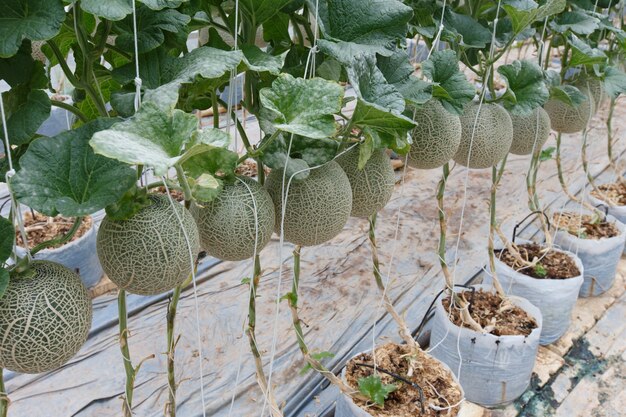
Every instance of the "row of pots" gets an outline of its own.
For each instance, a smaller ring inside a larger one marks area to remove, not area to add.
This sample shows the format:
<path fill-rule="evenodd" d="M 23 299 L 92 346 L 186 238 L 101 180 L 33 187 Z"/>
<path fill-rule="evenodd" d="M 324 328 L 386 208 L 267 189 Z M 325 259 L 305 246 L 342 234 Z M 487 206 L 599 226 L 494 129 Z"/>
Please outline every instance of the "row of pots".
<path fill-rule="evenodd" d="M 449 374 L 451 383 L 458 383 L 467 400 L 486 407 L 497 407 L 510 403 L 522 395 L 529 385 L 539 345 L 545 345 L 555 342 L 566 332 L 570 324 L 572 311 L 578 297 L 596 296 L 606 291 L 613 285 L 618 263 L 625 248 L 626 226 L 609 214 L 605 221 L 613 222 L 619 231 L 618 236 L 596 240 L 577 237 L 563 230 L 557 230 L 553 242 L 564 249 L 552 248 L 558 252 L 565 253 L 574 260 L 580 275 L 566 279 L 537 279 L 518 272 L 496 257 L 496 271 L 500 282 L 512 303 L 522 309 L 536 321 L 537 327 L 527 336 L 516 335 L 498 336 L 488 333 L 481 333 L 452 323 L 441 296 L 436 300 L 434 316 L 431 323 L 430 355 L 439 361 L 441 368 Z M 376 415 L 359 406 L 349 396 L 341 395 L 337 402 L 335 417 L 364 417 Z M 494 291 L 491 280 L 488 276 L 483 284 L 473 286 L 478 290 Z M 460 410 L 456 408 L 450 415 L 455 415 Z"/>

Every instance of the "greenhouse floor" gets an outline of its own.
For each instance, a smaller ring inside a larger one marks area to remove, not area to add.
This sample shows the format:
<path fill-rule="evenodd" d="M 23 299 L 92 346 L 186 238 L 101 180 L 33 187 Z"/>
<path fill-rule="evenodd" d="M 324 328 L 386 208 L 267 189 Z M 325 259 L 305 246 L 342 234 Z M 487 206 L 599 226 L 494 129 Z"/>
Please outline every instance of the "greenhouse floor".
<path fill-rule="evenodd" d="M 575 308 L 571 328 L 561 339 L 551 345 L 540 348 L 530 388 L 519 400 L 503 409 L 488 410 L 470 403 L 466 404 L 460 417 L 511 417 L 515 416 L 532 417 L 546 416 L 567 417 L 591 416 L 598 417 L 614 417 L 623 416 L 626 409 L 626 318 L 626 256 L 620 262 L 616 282 L 607 293 L 597 297 L 579 299 Z"/>

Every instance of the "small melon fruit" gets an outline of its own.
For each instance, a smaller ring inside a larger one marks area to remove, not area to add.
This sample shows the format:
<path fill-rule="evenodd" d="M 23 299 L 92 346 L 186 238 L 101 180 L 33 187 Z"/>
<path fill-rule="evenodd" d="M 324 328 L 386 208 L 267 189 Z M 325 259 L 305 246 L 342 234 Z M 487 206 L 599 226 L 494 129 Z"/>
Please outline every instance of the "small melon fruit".
<path fill-rule="evenodd" d="M 325 242 L 331 239 L 341 232 L 350 215 L 352 208 L 352 194 L 349 179 L 338 163 L 333 160 L 318 168 L 312 169 L 308 177 L 300 181 L 292 180 L 288 190 L 284 221 L 284 236 L 285 240 L 300 246 L 314 246 Z M 275 228 L 276 232 L 280 234 L 282 210 L 283 206 L 282 191 L 283 169 L 274 169 L 267 177 L 265 185 L 274 202 L 276 219 Z M 289 177 L 286 175 L 284 189 L 286 193 L 289 182 Z"/>
<path fill-rule="evenodd" d="M 12 277 L 4 295 L 0 300 L 0 333 L 2 337 L 0 345 L 0 368 L 5 368 L 15 372 L 32 374 L 50 371 L 62 366 L 78 352 L 87 339 L 92 320 L 92 305 L 90 297 L 79 276 L 74 272 L 60 264 L 48 261 L 33 261 L 26 273 Z"/>
<path fill-rule="evenodd" d="M 590 93 L 588 89 L 582 87 L 581 92 L 586 96 L 585 100 L 577 105 L 573 106 L 554 98 L 549 100 L 545 103 L 544 107 L 550 118 L 552 129 L 560 133 L 574 133 L 579 132 L 585 129 L 591 117 L 595 112 L 593 99 L 590 99 Z"/>
<path fill-rule="evenodd" d="M 417 126 L 412 133 L 413 144 L 411 146 L 408 158 L 409 166 L 420 169 L 431 169 L 439 167 L 451 160 L 457 151 L 461 140 L 461 124 L 459 116 L 451 113 L 444 108 L 439 100 L 432 99 L 414 112 Z"/>
<path fill-rule="evenodd" d="M 506 156 L 510 149 L 513 137 L 513 127 L 511 119 L 507 111 L 497 104 L 487 103 L 480 104 L 473 102 L 466 105 L 460 118 L 462 127 L 462 134 L 460 146 L 454 157 L 454 161 L 469 168 L 480 169 L 494 166 Z"/>
<path fill-rule="evenodd" d="M 142 209 L 128 220 L 115 220 L 106 216 L 103 220 L 97 236 L 97 252 L 104 271 L 117 286 L 132 293 L 142 295 L 156 295 L 170 290 L 185 281 L 191 273 L 191 264 L 189 248 L 178 218 L 182 220 L 194 259 L 199 251 L 199 240 L 198 229 L 192 216 L 183 206 L 177 203 L 172 204 L 167 196 L 154 194 L 148 196 L 153 204 Z"/>
<path fill-rule="evenodd" d="M 202 206 L 195 205 L 191 207 L 191 212 L 198 226 L 201 247 L 210 255 L 219 259 L 231 261 L 243 260 L 253 257 L 255 252 L 255 240 L 257 253 L 261 251 L 270 240 L 274 229 L 275 215 L 273 202 L 268 192 L 256 181 L 248 177 L 238 177 L 234 183 L 225 185 L 216 198 L 212 201 Z M 254 226 L 258 222 L 258 228 Z"/>
<path fill-rule="evenodd" d="M 395 183 L 395 174 L 389 157 L 383 149 L 374 150 L 370 158 L 362 169 L 358 169 L 359 155 L 360 147 L 354 147 L 345 153 L 337 157 L 336 161 L 345 172 L 349 180 L 352 192 L 352 206 L 351 215 L 355 217 L 368 217 L 376 213 L 384 207 L 391 197 Z"/>
<path fill-rule="evenodd" d="M 549 137 L 550 129 L 550 119 L 547 112 L 542 107 L 536 107 L 533 111 L 526 115 L 510 114 L 513 126 L 513 141 L 509 152 L 516 155 L 527 155 L 532 153 L 536 149 L 541 149 Z"/>

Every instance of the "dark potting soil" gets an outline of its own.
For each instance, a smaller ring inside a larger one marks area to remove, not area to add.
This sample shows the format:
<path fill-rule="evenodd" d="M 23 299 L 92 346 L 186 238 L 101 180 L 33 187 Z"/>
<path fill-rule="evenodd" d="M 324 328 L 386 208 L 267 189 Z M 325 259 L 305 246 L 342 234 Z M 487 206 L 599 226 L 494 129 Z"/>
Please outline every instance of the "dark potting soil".
<path fill-rule="evenodd" d="M 487 332 L 497 336 L 514 335 L 519 335 L 528 336 L 537 326 L 536 320 L 522 309 L 503 299 L 498 295 L 489 291 L 478 290 L 474 292 L 468 290 L 458 294 L 470 303 L 470 314 L 473 319 L 483 327 Z M 443 305 L 453 323 L 460 327 L 471 328 L 469 324 L 465 323 L 462 319 L 459 308 L 453 308 L 450 313 L 450 297 L 443 298 Z"/>
<path fill-rule="evenodd" d="M 507 249 L 499 250 L 494 251 L 501 261 L 518 272 L 531 277 L 539 279 L 566 279 L 578 276 L 580 272 L 573 258 L 565 253 L 553 250 L 548 250 L 540 245 L 533 243 L 527 244 L 515 245 L 515 247 L 523 259 L 528 262 L 532 262 L 536 259 L 540 260 L 533 268 L 525 265 Z"/>
<path fill-rule="evenodd" d="M 575 213 L 562 212 L 564 213 L 553 213 L 553 222 L 557 228 L 565 230 L 569 233 L 582 239 L 592 239 L 597 240 L 603 238 L 609 238 L 617 236 L 621 233 L 614 223 L 599 220 L 590 215 L 582 215 Z"/>
<path fill-rule="evenodd" d="M 599 191 L 594 189 L 591 193 L 593 196 L 603 201 L 606 201 L 613 204 L 617 206 L 622 206 L 626 205 L 626 184 L 618 183 L 610 183 L 604 184 L 598 186 Z"/>
<path fill-rule="evenodd" d="M 30 250 L 31 249 L 43 242 L 65 235 L 72 227 L 74 223 L 74 218 L 70 218 L 59 216 L 53 217 L 49 217 L 39 213 L 27 211 L 23 216 L 24 224 Z M 86 216 L 82 221 L 80 226 L 72 238 L 66 244 L 74 241 L 85 235 L 92 228 L 92 217 Z M 16 232 L 16 240 L 18 245 L 24 247 L 24 242 L 18 229 Z M 57 248 L 63 245 L 58 245 L 50 248 Z"/>
<path fill-rule="evenodd" d="M 420 349 L 414 350 L 410 346 L 388 343 L 375 349 L 376 365 L 378 369 L 390 372 L 403 378 L 421 387 L 424 394 L 424 413 L 422 413 L 419 391 L 410 385 L 382 372 L 376 372 L 383 384 L 392 384 L 396 385 L 396 390 L 390 393 L 382 408 L 375 403 L 355 400 L 358 405 L 373 416 L 378 417 L 450 416 L 456 416 L 458 412 L 458 406 L 447 411 L 436 411 L 429 406 L 431 405 L 443 408 L 458 404 L 462 397 L 459 387 L 452 377 L 451 373 L 442 366 L 440 362 L 428 355 Z M 371 353 L 362 353 L 348 362 L 346 366 L 346 379 L 348 384 L 357 391 L 359 386 L 358 382 L 360 378 L 365 378 L 374 374 L 374 369 L 356 365 L 360 363 L 374 366 L 374 361 Z"/>

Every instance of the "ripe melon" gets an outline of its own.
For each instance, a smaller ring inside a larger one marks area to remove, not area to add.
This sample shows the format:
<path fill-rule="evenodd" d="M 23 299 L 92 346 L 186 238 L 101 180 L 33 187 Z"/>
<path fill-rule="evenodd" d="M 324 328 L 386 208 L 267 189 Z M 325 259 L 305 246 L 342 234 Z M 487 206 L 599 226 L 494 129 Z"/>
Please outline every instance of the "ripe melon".
<path fill-rule="evenodd" d="M 131 218 L 126 220 L 115 220 L 106 216 L 102 222 L 97 237 L 97 252 L 104 271 L 117 286 L 132 293 L 143 295 L 156 295 L 172 289 L 183 282 L 191 274 L 191 263 L 188 245 L 176 214 L 182 221 L 189 240 L 194 259 L 199 251 L 199 238 L 197 226 L 189 211 L 175 201 L 173 206 L 167 196 L 154 194 L 149 196 L 153 204 L 142 209 Z"/>
<path fill-rule="evenodd" d="M 62 366 L 77 353 L 87 339 L 92 320 L 92 303 L 87 291 L 77 274 L 64 266 L 50 261 L 33 261 L 27 273 L 12 277 L 4 295 L 0 300 L 0 368 L 5 368 L 15 372 L 32 374 L 50 371 Z"/>
<path fill-rule="evenodd" d="M 359 153 L 359 147 L 355 147 L 336 158 L 337 162 L 345 172 L 349 180 L 352 192 L 352 206 L 351 215 L 355 217 L 368 217 L 376 213 L 386 205 L 392 195 L 395 183 L 395 177 L 393 168 L 389 157 L 383 149 L 378 149 L 374 151 L 370 158 L 362 169 L 358 169 Z"/>
<path fill-rule="evenodd" d="M 486 168 L 494 166 L 506 156 L 510 149 L 513 137 L 513 127 L 511 119 L 507 111 L 499 105 L 490 103 L 483 103 L 480 107 L 480 113 L 478 103 L 473 102 L 466 105 L 460 118 L 462 129 L 461 143 L 457 152 L 454 157 L 454 161 L 461 165 L 477 169 Z"/>
<path fill-rule="evenodd" d="M 510 149 L 510 153 L 518 155 L 527 155 L 532 153 L 536 149 L 541 149 L 549 137 L 550 129 L 550 119 L 547 112 L 543 108 L 539 107 L 527 115 L 522 115 L 510 114 L 513 127 L 513 141 Z"/>
<path fill-rule="evenodd" d="M 588 91 L 593 99 L 594 109 L 594 115 L 600 107 L 601 103 L 604 98 L 604 89 L 602 81 L 594 78 L 586 78 L 580 80 L 576 83 L 576 87 L 580 89 L 582 92 Z"/>
<path fill-rule="evenodd" d="M 235 183 L 226 185 L 215 199 L 201 207 L 197 205 L 192 206 L 191 212 L 198 226 L 201 247 L 210 255 L 219 259 L 233 261 L 243 260 L 254 256 L 255 244 L 258 229 L 257 253 L 261 251 L 269 242 L 274 229 L 275 215 L 273 202 L 267 191 L 256 181 L 247 177 L 239 177 Z M 259 227 L 255 228 L 255 216 Z"/>
<path fill-rule="evenodd" d="M 433 98 L 415 112 L 415 120 L 417 126 L 412 133 L 413 143 L 410 149 L 408 160 L 409 166 L 420 169 L 431 169 L 439 167 L 451 160 L 457 151 L 461 140 L 461 123 L 459 117 L 446 110 L 439 101 Z"/>
<path fill-rule="evenodd" d="M 349 179 L 338 163 L 333 160 L 322 166 L 311 170 L 308 177 L 300 181 L 292 180 L 287 197 L 284 222 L 284 237 L 286 241 L 303 246 L 314 246 L 325 242 L 331 239 L 341 232 L 350 215 L 352 208 L 352 194 Z M 280 233 L 283 202 L 282 195 L 282 189 L 283 169 L 274 169 L 267 177 L 265 185 L 274 202 L 276 218 L 275 228 L 276 232 Z M 285 176 L 285 192 L 289 181 L 289 177 Z"/>
<path fill-rule="evenodd" d="M 556 99 L 551 99 L 546 102 L 544 107 L 550 118 L 552 129 L 560 133 L 574 133 L 579 132 L 585 129 L 591 117 L 595 111 L 593 100 L 591 99 L 589 90 L 581 87 L 581 91 L 587 98 L 580 104 L 573 106 Z"/>

